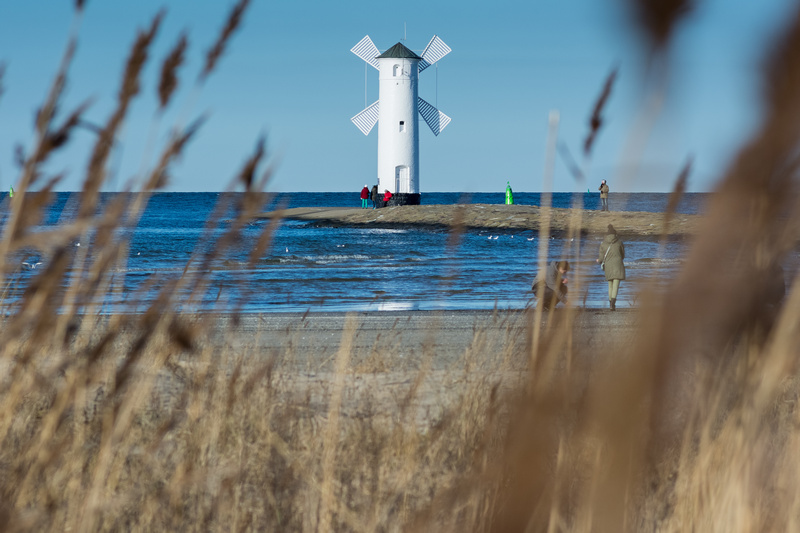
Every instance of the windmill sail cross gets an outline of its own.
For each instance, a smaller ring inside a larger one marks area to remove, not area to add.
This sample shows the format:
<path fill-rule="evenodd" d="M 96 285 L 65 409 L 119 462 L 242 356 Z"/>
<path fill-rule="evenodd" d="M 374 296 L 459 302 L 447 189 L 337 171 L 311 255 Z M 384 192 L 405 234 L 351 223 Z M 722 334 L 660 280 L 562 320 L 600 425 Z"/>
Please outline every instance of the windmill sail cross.
<path fill-rule="evenodd" d="M 452 51 L 452 49 L 446 44 L 435 34 L 422 53 L 422 59 L 419 63 L 419 72 L 421 72 L 439 60 Z"/>
<path fill-rule="evenodd" d="M 353 53 L 378 70 L 379 70 L 379 63 L 376 57 L 381 54 L 369 36 L 367 35 L 352 48 L 350 49 Z"/>
<path fill-rule="evenodd" d="M 436 137 L 450 122 L 451 118 L 437 109 L 426 101 L 420 97 L 418 99 L 418 108 L 419 112 Z"/>
<path fill-rule="evenodd" d="M 376 101 L 353 117 L 350 119 L 359 129 L 364 135 L 368 135 L 379 119 L 379 101 Z"/>

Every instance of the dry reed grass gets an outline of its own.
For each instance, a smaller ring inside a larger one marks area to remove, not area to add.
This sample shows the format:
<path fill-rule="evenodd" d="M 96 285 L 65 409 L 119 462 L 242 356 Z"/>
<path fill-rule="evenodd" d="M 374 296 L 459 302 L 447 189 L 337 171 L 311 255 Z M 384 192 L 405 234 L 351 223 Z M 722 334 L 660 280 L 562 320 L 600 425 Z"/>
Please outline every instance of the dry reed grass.
<path fill-rule="evenodd" d="M 255 176 L 267 153 L 261 140 L 237 178 L 247 192 L 228 231 L 209 252 L 198 252 L 179 281 L 165 283 L 155 302 L 141 312 L 110 316 L 98 313 L 97 296 L 118 289 L 110 272 L 127 257 L 127 244 L 118 230 L 135 223 L 151 192 L 164 185 L 169 165 L 199 128 L 199 121 L 175 134 L 143 181 L 142 190 L 130 204 L 117 200 L 101 210 L 97 203 L 112 139 L 139 88 L 138 77 L 161 15 L 137 39 L 126 67 L 117 108 L 100 133 L 85 179 L 80 218 L 49 232 L 32 233 L 55 181 L 34 192 L 46 156 L 67 141 L 85 107 L 75 110 L 60 128 L 52 126 L 74 49 L 73 39 L 37 122 L 38 142 L 24 164 L 0 245 L 4 283 L 11 278 L 15 251 L 34 248 L 50 259 L 19 300 L 3 304 L 8 313 L 0 333 L 0 525 L 8 531 L 204 530 L 341 531 L 455 530 L 482 531 L 797 531 L 800 518 L 798 333 L 800 329 L 800 290 L 795 282 L 783 306 L 773 309 L 764 300 L 773 266 L 797 243 L 796 150 L 800 109 L 796 102 L 800 77 L 800 17 L 774 53 L 764 126 L 727 172 L 678 282 L 667 295 L 644 295 L 635 337 L 593 353 L 574 336 L 581 316 L 577 308 L 542 316 L 540 309 L 524 314 L 522 332 L 509 322 L 499 346 L 477 328 L 471 347 L 452 368 L 436 368 L 434 344 L 426 342 L 415 368 L 398 368 L 394 352 L 382 345 L 361 353 L 354 348 L 358 324 L 348 320 L 330 369 L 298 372 L 293 330 L 286 330 L 284 348 L 264 352 L 210 315 L 190 316 L 175 311 L 209 290 L 208 264 L 237 245 L 239 229 L 260 209 L 259 194 L 272 169 Z M 662 44 L 684 2 L 659 2 L 665 14 L 644 16 L 654 42 Z M 217 43 L 210 50 L 201 78 L 210 74 L 248 5 L 237 4 Z M 160 90 L 162 106 L 168 104 L 186 46 L 182 39 L 165 63 Z M 257 261 L 268 249 L 277 221 L 268 224 L 249 260 Z M 74 238 L 90 244 L 75 253 Z M 676 184 L 676 195 L 685 187 L 686 175 Z M 448 245 L 458 246 L 458 230 Z"/>

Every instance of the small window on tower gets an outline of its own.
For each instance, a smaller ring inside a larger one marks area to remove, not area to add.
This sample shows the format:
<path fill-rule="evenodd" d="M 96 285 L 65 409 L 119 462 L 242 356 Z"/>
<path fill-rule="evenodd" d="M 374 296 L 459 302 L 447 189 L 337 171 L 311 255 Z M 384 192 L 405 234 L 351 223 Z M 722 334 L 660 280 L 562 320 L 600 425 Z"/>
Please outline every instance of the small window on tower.
<path fill-rule="evenodd" d="M 404 132 L 405 130 L 405 123 L 404 121 L 400 121 L 399 124 L 399 130 L 400 132 Z"/>
<path fill-rule="evenodd" d="M 393 66 L 393 76 L 396 77 L 402 74 L 401 65 L 397 64 Z"/>

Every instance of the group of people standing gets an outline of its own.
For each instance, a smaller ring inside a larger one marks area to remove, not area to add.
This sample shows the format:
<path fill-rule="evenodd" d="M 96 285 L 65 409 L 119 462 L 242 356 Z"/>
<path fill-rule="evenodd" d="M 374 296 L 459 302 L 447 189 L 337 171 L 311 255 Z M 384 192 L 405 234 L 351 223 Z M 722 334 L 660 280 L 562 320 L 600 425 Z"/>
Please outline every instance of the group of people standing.
<path fill-rule="evenodd" d="M 383 198 L 382 198 L 378 191 L 378 185 L 374 185 L 371 190 L 365 183 L 360 195 L 363 209 L 368 209 L 370 198 L 373 204 L 372 208 L 374 209 L 385 206 L 389 202 L 393 195 L 388 189 L 384 191 Z"/>
<path fill-rule="evenodd" d="M 604 272 L 605 279 L 608 284 L 608 290 L 609 304 L 612 311 L 616 310 L 616 302 L 621 281 L 627 279 L 624 265 L 625 251 L 624 244 L 617 234 L 616 230 L 610 223 L 607 228 L 607 232 L 599 247 L 597 260 Z M 549 310 L 560 302 L 567 303 L 568 281 L 567 274 L 571 268 L 568 261 L 552 261 L 544 271 L 539 273 L 533 283 L 532 289 L 537 298 L 541 301 L 544 310 Z"/>

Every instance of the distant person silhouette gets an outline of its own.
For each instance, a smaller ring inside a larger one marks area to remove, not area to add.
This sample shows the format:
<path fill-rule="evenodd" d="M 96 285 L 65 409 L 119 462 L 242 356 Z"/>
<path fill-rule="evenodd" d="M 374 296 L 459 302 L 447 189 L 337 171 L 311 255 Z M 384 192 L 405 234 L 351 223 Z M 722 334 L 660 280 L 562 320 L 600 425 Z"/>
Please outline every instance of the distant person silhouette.
<path fill-rule="evenodd" d="M 378 201 L 379 203 L 379 195 L 378 186 L 377 184 L 372 187 L 371 192 L 371 197 L 373 204 L 373 209 L 375 209 L 379 206 Z"/>
<path fill-rule="evenodd" d="M 603 179 L 598 190 L 600 191 L 601 207 L 601 211 L 609 211 L 608 206 L 608 199 L 609 187 L 606 182 L 607 181 Z"/>
<path fill-rule="evenodd" d="M 361 191 L 362 209 L 367 209 L 369 200 L 370 192 L 368 186 L 367 187 L 366 183 Z"/>

